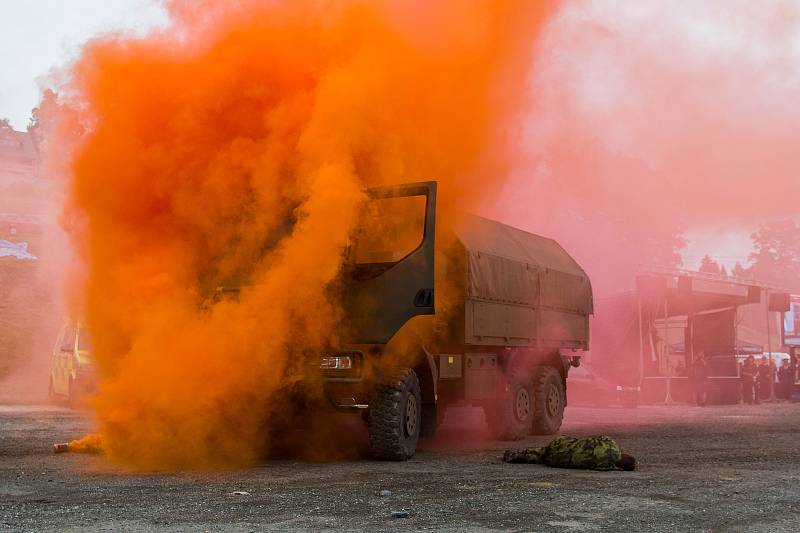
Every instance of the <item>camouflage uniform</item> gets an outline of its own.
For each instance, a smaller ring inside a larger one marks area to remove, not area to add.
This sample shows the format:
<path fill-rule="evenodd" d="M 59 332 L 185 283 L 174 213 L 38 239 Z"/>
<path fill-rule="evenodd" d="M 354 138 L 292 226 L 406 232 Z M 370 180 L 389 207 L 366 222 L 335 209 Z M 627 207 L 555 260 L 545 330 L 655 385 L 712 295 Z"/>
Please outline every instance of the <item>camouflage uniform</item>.
<path fill-rule="evenodd" d="M 603 436 L 594 436 L 579 438 L 562 436 L 555 439 L 545 447 L 525 449 L 520 451 L 507 450 L 503 458 L 504 462 L 519 463 L 537 463 L 559 468 L 571 468 L 601 470 L 617 470 L 622 454 L 621 449 L 613 439 Z"/>

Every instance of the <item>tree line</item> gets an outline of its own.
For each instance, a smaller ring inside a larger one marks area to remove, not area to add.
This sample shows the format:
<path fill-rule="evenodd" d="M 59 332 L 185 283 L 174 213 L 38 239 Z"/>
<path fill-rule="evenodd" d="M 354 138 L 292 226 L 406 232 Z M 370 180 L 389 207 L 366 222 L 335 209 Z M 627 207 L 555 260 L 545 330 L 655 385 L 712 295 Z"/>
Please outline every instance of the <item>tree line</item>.
<path fill-rule="evenodd" d="M 753 251 L 748 255 L 749 266 L 744 266 L 738 260 L 729 274 L 735 277 L 756 280 L 769 283 L 787 289 L 800 291 L 800 226 L 790 218 L 769 221 L 760 225 L 757 231 L 751 234 L 754 247 Z M 725 268 L 707 254 L 702 259 L 699 271 L 714 274 L 728 275 Z"/>

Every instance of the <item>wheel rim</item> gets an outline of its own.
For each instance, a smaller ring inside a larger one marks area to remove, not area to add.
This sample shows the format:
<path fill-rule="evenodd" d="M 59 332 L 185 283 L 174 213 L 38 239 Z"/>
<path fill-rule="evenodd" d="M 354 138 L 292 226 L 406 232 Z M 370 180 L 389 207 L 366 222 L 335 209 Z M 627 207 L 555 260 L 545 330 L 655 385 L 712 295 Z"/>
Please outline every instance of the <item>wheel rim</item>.
<path fill-rule="evenodd" d="M 518 421 L 522 421 L 526 420 L 530 413 L 530 396 L 528 392 L 524 387 L 519 387 L 515 396 L 514 414 Z"/>
<path fill-rule="evenodd" d="M 560 409 L 560 394 L 558 389 L 556 385 L 552 384 L 548 387 L 547 404 L 547 408 L 549 416 L 557 416 Z"/>
<path fill-rule="evenodd" d="M 417 403 L 416 398 L 413 394 L 409 394 L 406 401 L 405 418 L 405 426 L 406 436 L 410 437 L 416 434 L 417 424 Z"/>

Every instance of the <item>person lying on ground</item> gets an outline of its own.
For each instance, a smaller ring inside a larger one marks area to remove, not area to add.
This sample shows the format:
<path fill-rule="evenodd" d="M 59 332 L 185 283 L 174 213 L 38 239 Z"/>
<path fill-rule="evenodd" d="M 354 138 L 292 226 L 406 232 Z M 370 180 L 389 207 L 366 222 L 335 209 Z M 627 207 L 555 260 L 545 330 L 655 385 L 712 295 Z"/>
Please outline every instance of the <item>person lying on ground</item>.
<path fill-rule="evenodd" d="M 617 443 L 611 438 L 604 436 L 592 436 L 580 438 L 561 436 L 550 442 L 547 446 L 520 450 L 507 450 L 504 454 L 502 461 L 512 463 L 528 463 L 541 464 L 558 468 L 571 468 L 597 470 L 624 470 L 628 471 L 637 470 L 638 462 L 633 456 L 623 453 Z"/>

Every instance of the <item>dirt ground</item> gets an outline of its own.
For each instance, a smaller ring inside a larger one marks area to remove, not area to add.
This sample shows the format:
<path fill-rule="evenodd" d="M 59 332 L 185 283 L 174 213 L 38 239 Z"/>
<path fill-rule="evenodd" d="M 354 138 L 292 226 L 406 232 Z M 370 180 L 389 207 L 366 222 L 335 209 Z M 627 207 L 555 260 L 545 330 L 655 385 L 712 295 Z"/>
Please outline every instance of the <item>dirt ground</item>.
<path fill-rule="evenodd" d="M 765 404 L 760 406 L 607 408 L 569 408 L 562 433 L 574 435 L 608 434 L 641 460 L 638 472 L 601 472 L 558 470 L 536 465 L 508 465 L 498 459 L 509 443 L 485 440 L 481 411 L 469 409 L 450 410 L 439 437 L 425 443 L 413 459 L 404 463 L 384 463 L 362 458 L 331 463 L 311 463 L 294 460 L 271 460 L 252 468 L 232 471 L 172 474 L 130 473 L 108 464 L 102 457 L 51 453 L 51 444 L 82 435 L 91 428 L 87 417 L 58 407 L 0 406 L 0 531 L 154 531 L 171 530 L 199 531 L 388 530 L 485 531 L 697 531 L 799 531 L 800 523 L 800 404 Z M 548 438 L 532 437 L 514 446 L 545 444 Z M 409 518 L 391 518 L 391 512 L 408 509 Z"/>

